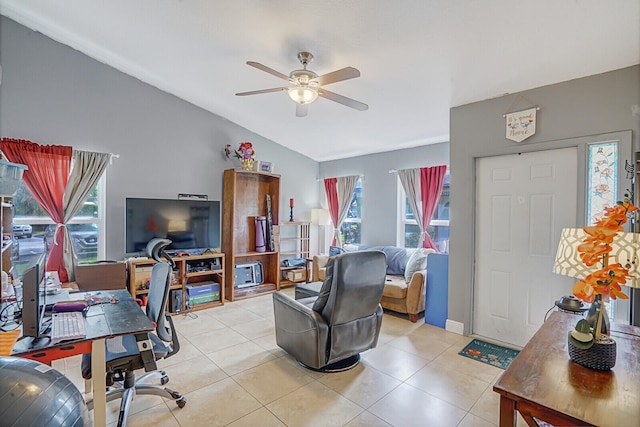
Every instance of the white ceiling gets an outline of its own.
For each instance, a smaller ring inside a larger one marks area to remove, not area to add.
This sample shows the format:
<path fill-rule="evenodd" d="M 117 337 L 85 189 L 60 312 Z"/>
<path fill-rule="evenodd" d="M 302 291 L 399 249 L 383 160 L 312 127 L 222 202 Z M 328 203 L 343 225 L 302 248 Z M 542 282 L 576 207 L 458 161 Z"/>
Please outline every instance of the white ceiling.
<path fill-rule="evenodd" d="M 631 0 L 268 0 L 0 0 L 0 13 L 111 66 L 318 161 L 448 141 L 450 107 L 634 65 L 640 63 L 640 0 Z M 308 117 L 295 118 L 295 106 L 284 91 L 238 98 L 234 93 L 283 86 L 283 80 L 244 64 L 248 60 L 259 62 L 285 74 L 300 67 L 296 54 L 305 49 L 316 57 L 309 68 L 321 75 L 350 65 L 360 70 L 362 77 L 333 84 L 326 89 L 368 104 L 369 110 L 361 112 L 321 98 L 310 105 Z"/>

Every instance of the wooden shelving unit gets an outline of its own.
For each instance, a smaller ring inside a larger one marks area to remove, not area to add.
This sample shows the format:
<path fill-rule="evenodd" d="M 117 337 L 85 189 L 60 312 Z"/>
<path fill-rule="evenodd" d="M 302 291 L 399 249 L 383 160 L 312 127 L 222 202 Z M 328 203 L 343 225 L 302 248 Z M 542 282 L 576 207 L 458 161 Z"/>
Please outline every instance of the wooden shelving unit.
<path fill-rule="evenodd" d="M 223 305 L 225 297 L 225 255 L 221 253 L 212 253 L 210 254 L 173 257 L 176 267 L 174 271 L 173 283 L 169 289 L 174 290 L 180 290 L 182 294 L 182 306 L 180 312 L 189 309 L 198 310 Z M 156 263 L 152 258 L 143 260 L 128 260 L 128 282 L 129 290 L 133 297 L 144 297 L 149 291 L 143 288 L 143 284 L 150 278 L 152 266 Z M 199 304 L 189 307 L 186 289 L 188 285 L 201 285 L 210 283 L 216 283 L 220 285 L 220 298 L 216 301 Z"/>
<path fill-rule="evenodd" d="M 278 240 L 276 248 L 280 255 L 280 286 L 288 286 L 307 281 L 309 277 L 308 262 L 301 266 L 283 266 L 282 264 L 285 259 L 302 258 L 308 260 L 310 253 L 309 249 L 310 245 L 310 223 L 306 222 L 297 222 L 282 222 L 274 231 L 274 235 Z M 286 277 L 292 274 L 296 277 Z"/>
<path fill-rule="evenodd" d="M 222 236 L 221 247 L 226 256 L 225 269 L 226 273 L 225 284 L 226 298 L 231 301 L 272 292 L 279 289 L 280 270 L 279 265 L 279 255 L 278 251 L 255 252 L 255 216 L 267 216 L 266 198 L 268 194 L 271 199 L 272 224 L 277 225 L 278 221 L 280 181 L 280 175 L 249 171 L 230 169 L 224 171 L 224 182 Z M 235 271 L 234 266 L 239 263 L 262 262 L 264 284 L 242 288 L 234 288 Z"/>

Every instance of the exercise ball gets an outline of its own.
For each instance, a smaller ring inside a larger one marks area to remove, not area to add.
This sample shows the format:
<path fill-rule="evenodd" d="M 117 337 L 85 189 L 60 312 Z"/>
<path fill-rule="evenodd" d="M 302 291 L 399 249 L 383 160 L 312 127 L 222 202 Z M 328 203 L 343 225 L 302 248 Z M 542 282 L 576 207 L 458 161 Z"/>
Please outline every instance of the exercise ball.
<path fill-rule="evenodd" d="M 0 423 L 4 426 L 81 426 L 90 425 L 91 421 L 86 404 L 81 393 L 73 383 L 58 371 L 44 364 L 32 360 L 8 356 L 0 358 Z"/>

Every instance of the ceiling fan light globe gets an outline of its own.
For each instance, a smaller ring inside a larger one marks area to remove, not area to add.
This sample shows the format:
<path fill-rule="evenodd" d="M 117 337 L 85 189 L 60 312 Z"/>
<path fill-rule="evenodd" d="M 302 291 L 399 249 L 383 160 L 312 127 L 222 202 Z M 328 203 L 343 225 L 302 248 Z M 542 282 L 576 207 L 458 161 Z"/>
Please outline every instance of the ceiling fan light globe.
<path fill-rule="evenodd" d="M 308 87 L 292 87 L 288 89 L 288 94 L 291 99 L 295 102 L 302 105 L 311 103 L 317 99 L 318 95 L 317 89 Z"/>
<path fill-rule="evenodd" d="M 308 83 L 312 80 L 317 78 L 318 76 L 316 73 L 310 70 L 302 69 L 304 70 L 295 70 L 290 73 L 289 77 L 294 80 L 297 81 L 302 84 L 303 83 Z"/>

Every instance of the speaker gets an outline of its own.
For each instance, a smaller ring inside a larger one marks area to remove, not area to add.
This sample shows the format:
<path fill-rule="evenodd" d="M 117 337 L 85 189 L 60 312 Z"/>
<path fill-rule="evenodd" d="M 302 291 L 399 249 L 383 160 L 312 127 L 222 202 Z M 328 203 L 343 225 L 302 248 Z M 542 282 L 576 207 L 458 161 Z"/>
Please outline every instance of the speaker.
<path fill-rule="evenodd" d="M 220 258 L 215 258 L 210 261 L 210 265 L 209 268 L 210 270 L 214 270 L 221 269 L 221 263 Z"/>
<path fill-rule="evenodd" d="M 183 303 L 182 290 L 178 289 L 176 290 L 172 290 L 170 296 L 170 311 L 173 313 L 180 313 L 182 310 Z"/>

